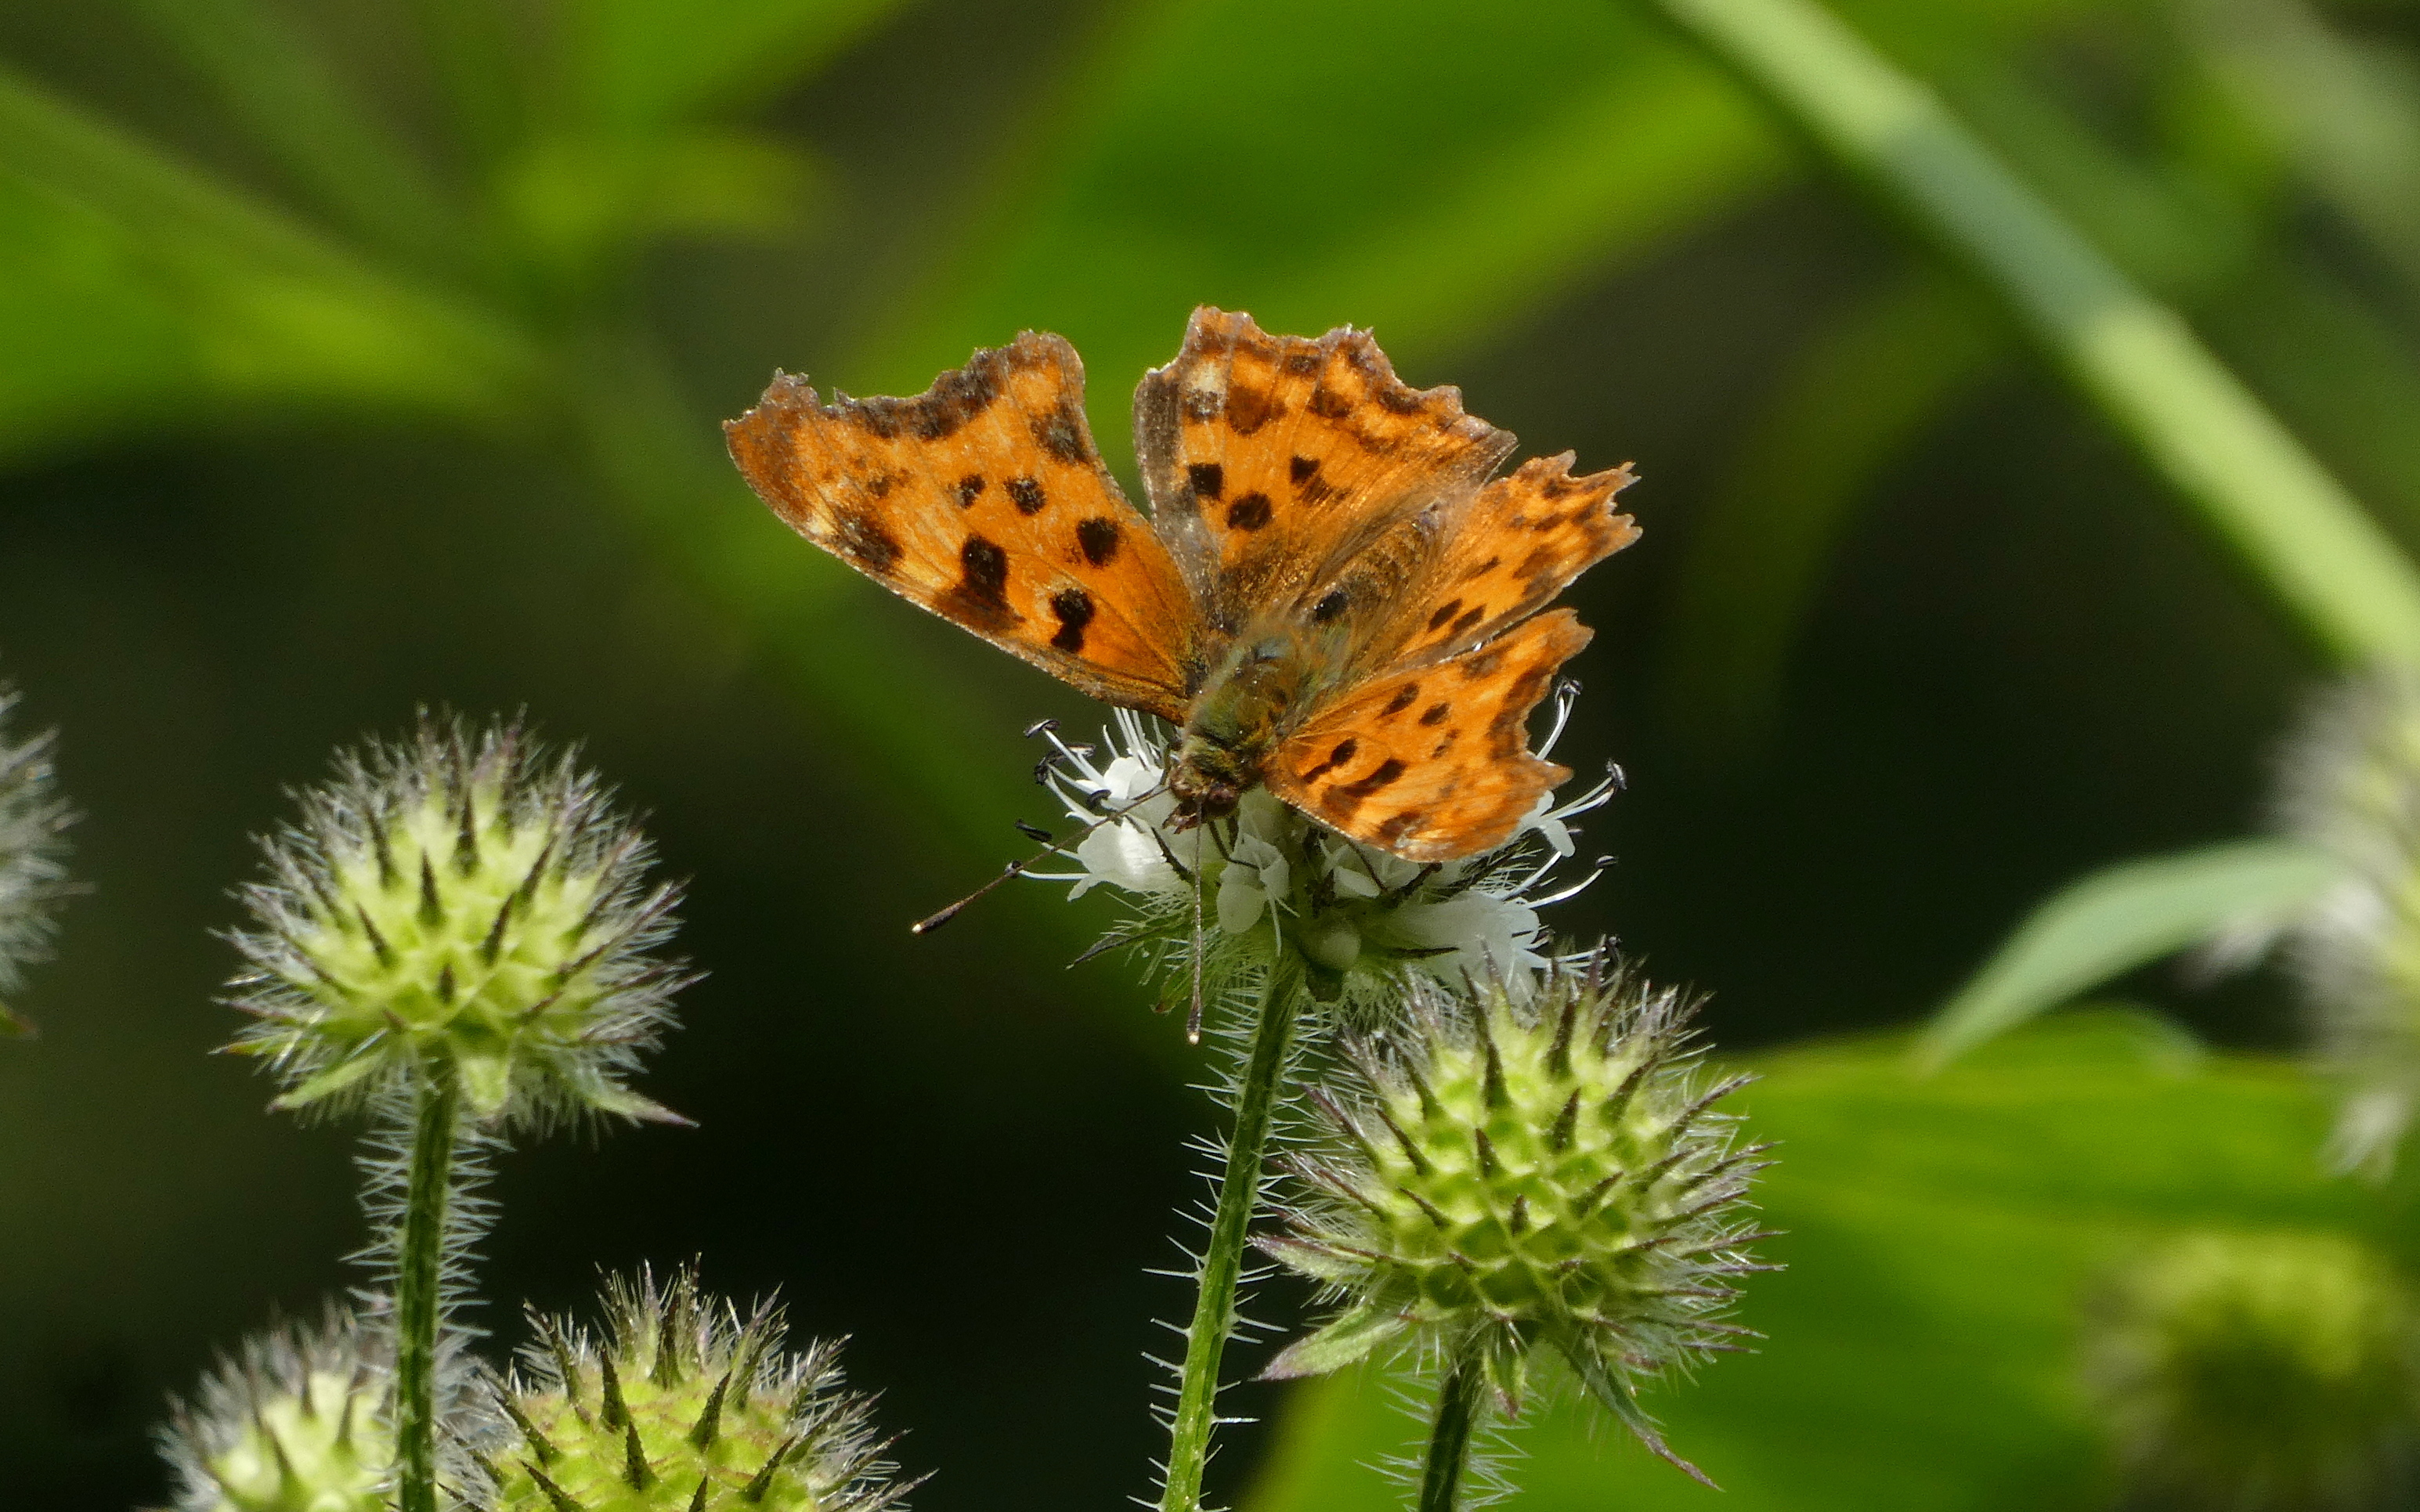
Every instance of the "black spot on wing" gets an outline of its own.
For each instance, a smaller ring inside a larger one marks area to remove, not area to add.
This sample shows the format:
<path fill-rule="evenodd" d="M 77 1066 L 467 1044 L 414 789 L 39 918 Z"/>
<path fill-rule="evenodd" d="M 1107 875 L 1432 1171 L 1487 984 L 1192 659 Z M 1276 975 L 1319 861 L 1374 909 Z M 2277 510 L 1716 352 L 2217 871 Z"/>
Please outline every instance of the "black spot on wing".
<path fill-rule="evenodd" d="M 1241 497 L 1229 506 L 1225 521 L 1230 528 L 1248 532 L 1259 530 L 1268 523 L 1273 514 L 1272 503 L 1264 493 L 1254 491 Z"/>
<path fill-rule="evenodd" d="M 1051 411 L 1032 420 L 1032 428 L 1036 440 L 1044 452 L 1054 459 L 1070 465 L 1089 463 L 1093 456 L 1086 441 L 1081 419 L 1071 401 L 1063 398 Z"/>
<path fill-rule="evenodd" d="M 1357 741 L 1349 737 L 1339 742 L 1323 761 L 1298 773 L 1299 779 L 1306 783 L 1315 780 L 1329 771 L 1351 761 L 1357 748 Z"/>
<path fill-rule="evenodd" d="M 1249 436 L 1272 420 L 1285 413 L 1285 407 L 1271 391 L 1248 387 L 1231 387 L 1224 410 L 1228 425 L 1238 436 Z"/>
<path fill-rule="evenodd" d="M 1320 797 L 1321 811 L 1340 821 L 1346 820 L 1369 798 L 1399 779 L 1406 768 L 1401 760 L 1389 757 L 1365 776 L 1356 781 L 1332 785 Z"/>
<path fill-rule="evenodd" d="M 961 508 L 970 508 L 981 494 L 985 490 L 986 481 L 979 474 L 970 473 L 961 478 L 953 487 L 954 498 Z"/>
<path fill-rule="evenodd" d="M 1197 501 L 1218 501 L 1223 491 L 1223 470 L 1220 464 L 1214 462 L 1189 464 L 1187 469 L 1188 484 Z"/>
<path fill-rule="evenodd" d="M 1420 687 L 1417 682 L 1405 685 L 1398 690 L 1381 711 L 1381 717 L 1389 717 L 1401 713 L 1418 700 Z"/>
<path fill-rule="evenodd" d="M 1290 482 L 1298 487 L 1315 475 L 1319 471 L 1321 465 L 1319 459 L 1295 455 L 1289 462 Z"/>
<path fill-rule="evenodd" d="M 945 614 L 979 630 L 997 634 L 1022 620 L 1007 602 L 1008 557 L 1003 548 L 981 535 L 971 535 L 963 543 L 960 553 L 961 579 L 939 597 L 937 605 Z"/>
<path fill-rule="evenodd" d="M 1047 502 L 1044 490 L 1038 480 L 1029 477 L 1009 479 L 1005 485 L 1006 491 L 1019 514 L 1029 517 L 1038 514 Z"/>
<path fill-rule="evenodd" d="M 1432 705 L 1422 713 L 1418 721 L 1424 726 L 1434 726 L 1440 723 L 1449 717 L 1450 712 L 1449 705 L 1441 702 Z"/>
<path fill-rule="evenodd" d="M 1105 517 L 1095 517 L 1081 521 L 1077 528 L 1077 538 L 1079 548 L 1088 563 L 1094 567 L 1106 566 L 1117 557 L 1122 540 L 1122 527 L 1115 519 Z"/>
<path fill-rule="evenodd" d="M 1427 629 L 1432 632 L 1441 629 L 1462 610 L 1462 600 L 1456 598 L 1440 607 L 1432 616 L 1427 625 Z"/>
<path fill-rule="evenodd" d="M 888 574 L 902 555 L 898 540 L 872 515 L 859 510 L 842 509 L 833 515 L 831 546 L 848 560 L 876 574 Z"/>
<path fill-rule="evenodd" d="M 1080 588 L 1070 587 L 1053 594 L 1049 602 L 1060 626 L 1049 641 L 1052 646 L 1072 655 L 1082 651 L 1087 627 L 1095 615 L 1096 608 L 1090 594 Z"/>

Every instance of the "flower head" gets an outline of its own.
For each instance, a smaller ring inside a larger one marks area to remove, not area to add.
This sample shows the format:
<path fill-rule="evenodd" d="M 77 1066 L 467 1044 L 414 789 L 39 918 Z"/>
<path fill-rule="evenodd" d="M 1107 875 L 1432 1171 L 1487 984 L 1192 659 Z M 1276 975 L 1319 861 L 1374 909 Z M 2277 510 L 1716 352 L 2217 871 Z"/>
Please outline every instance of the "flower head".
<path fill-rule="evenodd" d="M 240 1358 L 226 1362 L 204 1381 L 196 1401 L 176 1404 L 160 1441 L 178 1480 L 177 1512 L 384 1512 L 394 1457 L 393 1434 L 385 1417 L 389 1384 L 383 1345 L 347 1312 L 333 1308 L 317 1327 L 287 1324 L 248 1340 Z"/>
<path fill-rule="evenodd" d="M 1575 883 L 1552 875 L 1575 853 L 1572 820 L 1606 801 L 1619 779 L 1615 775 L 1561 805 L 1545 796 L 1510 841 L 1496 850 L 1444 864 L 1421 865 L 1362 845 L 1292 809 L 1264 789 L 1248 791 L 1231 820 L 1182 831 L 1170 827 L 1177 804 L 1166 789 L 1170 746 L 1142 717 L 1121 710 L 1104 739 L 1109 754 L 1049 735 L 1056 753 L 1042 773 L 1072 818 L 1093 827 L 1066 852 L 1079 870 L 1034 876 L 1073 885 L 1073 898 L 1106 884 L 1135 904 L 1133 918 L 1104 943 L 1140 947 L 1166 966 L 1185 964 L 1192 949 L 1197 878 L 1202 900 L 1204 973 L 1216 982 L 1259 967 L 1280 948 L 1299 951 L 1322 997 L 1366 1001 L 1389 997 L 1411 976 L 1448 982 L 1495 971 L 1517 981 L 1548 959 L 1538 910 L 1580 891 L 1596 873 Z M 1566 691 L 1541 755 L 1550 749 L 1571 712 Z M 1187 973 L 1171 970 L 1171 989 Z"/>
<path fill-rule="evenodd" d="M 53 762 L 54 735 L 47 731 L 22 741 L 11 741 L 0 728 L 0 1037 L 30 1032 L 30 1024 L 10 1012 L 5 1000 L 22 988 L 23 964 L 47 957 L 54 930 L 53 905 L 68 890 L 62 858 L 65 848 L 63 834 L 73 815 L 55 793 Z M 0 686 L 0 727 L 17 700 L 13 691 Z"/>
<path fill-rule="evenodd" d="M 491 1458 L 493 1491 L 489 1512 L 873 1512 L 895 1505 L 911 1487 L 894 1482 L 869 1428 L 869 1404 L 843 1391 L 834 1345 L 817 1342 L 799 1354 L 784 1350 L 783 1317 L 768 1302 L 748 1316 L 699 1290 L 694 1274 L 684 1269 L 660 1286 L 649 1272 L 610 1281 L 605 1291 L 606 1329 L 593 1338 L 567 1321 L 532 1316 L 540 1342 L 524 1351 L 526 1371 L 498 1384 L 494 1399 L 513 1429 Z"/>
<path fill-rule="evenodd" d="M 671 934 L 677 887 L 644 880 L 652 851 L 642 833 L 613 812 L 606 791 L 572 759 L 535 748 L 515 723 L 481 729 L 424 719 L 412 739 L 342 756 L 334 781 L 302 795 L 302 820 L 264 842 L 271 879 L 242 893 L 260 928 L 232 936 L 251 968 L 236 980 L 237 1005 L 256 1017 L 231 1048 L 267 1057 L 287 1088 L 277 1105 L 349 1104 L 417 1074 L 454 1081 L 475 1117 L 532 1119 L 587 1112 L 649 1119 L 672 1115 L 623 1083 L 670 1020 L 670 995 L 690 979 L 682 964 L 648 954 Z"/>
<path fill-rule="evenodd" d="M 2339 686 L 2318 702 L 2285 755 L 2277 810 L 2283 827 L 2338 862 L 2340 877 L 2315 903 L 2280 925 L 2238 932 L 2246 934 L 2282 933 L 2326 1059 L 2349 1088 L 2335 1143 L 2341 1163 L 2381 1168 L 2391 1162 L 2420 1102 L 2420 670 L 2372 670 Z"/>
<path fill-rule="evenodd" d="M 2202 1233 L 2176 1239 L 2113 1278 L 2099 1300 L 2086 1352 L 2086 1378 L 2136 1494 L 2145 1504 L 2242 1512 L 2339 1512 L 2400 1504 L 2412 1488 L 2420 1440 L 2420 1320 L 2406 1285 L 2381 1257 L 2353 1241 L 2332 1235 Z"/>
<path fill-rule="evenodd" d="M 1349 1057 L 1360 1085 L 1342 1101 L 1318 1094 L 1334 1153 L 1301 1165 L 1311 1198 L 1292 1216 L 1292 1234 L 1265 1244 L 1281 1262 L 1317 1280 L 1342 1306 L 1328 1323 L 1279 1355 L 1270 1375 L 1321 1374 L 1403 1343 L 1455 1358 L 1479 1357 L 1504 1410 L 1518 1409 L 1532 1354 L 1550 1349 L 1651 1447 L 1669 1455 L 1633 1396 L 1637 1378 L 1687 1365 L 1744 1332 L 1721 1319 L 1735 1296 L 1732 1278 L 1754 1268 L 1745 1193 L 1761 1148 L 1733 1149 L 1733 1119 L 1711 1109 L 1745 1077 L 1704 1084 L 1685 1041 L 1689 1004 L 1596 954 L 1578 967 L 1551 968 L 1525 992 L 1494 980 L 1467 1002 L 1435 990 L 1419 991 L 1408 1033 L 1366 1038 Z"/>

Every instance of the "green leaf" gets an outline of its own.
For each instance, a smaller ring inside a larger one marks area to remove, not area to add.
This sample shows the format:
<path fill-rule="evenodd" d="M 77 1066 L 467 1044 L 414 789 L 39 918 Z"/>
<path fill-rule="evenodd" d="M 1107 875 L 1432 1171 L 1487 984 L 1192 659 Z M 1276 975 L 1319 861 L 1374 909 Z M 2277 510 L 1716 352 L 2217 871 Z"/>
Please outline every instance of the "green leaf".
<path fill-rule="evenodd" d="M 1922 1038 L 1922 1063 L 1934 1069 L 1995 1035 L 2063 1004 L 2112 978 L 2233 928 L 2263 926 L 2307 904 L 2340 874 L 2337 862 L 2307 847 L 2284 841 L 2248 841 L 2111 866 L 2074 882 L 2039 905 L 1976 976 L 1937 1012 Z"/>
<path fill-rule="evenodd" d="M 462 220 L 424 165 L 394 132 L 369 113 L 363 92 L 336 74 L 308 38 L 283 16 L 252 0 L 138 0 L 137 8 L 146 23 L 176 50 L 319 211 L 368 243 L 427 264 L 456 263 L 464 255 Z"/>
<path fill-rule="evenodd" d="M 572 107 L 586 123 L 627 130 L 675 124 L 712 111 L 742 108 L 814 71 L 842 49 L 906 8 L 904 0 L 721 0 L 708 7 L 679 0 L 592 0 L 559 12 L 566 28 L 564 69 Z"/>
<path fill-rule="evenodd" d="M 1264 1368 L 1264 1379 L 1275 1380 L 1325 1374 L 1357 1363 L 1399 1335 L 1407 1324 L 1396 1311 L 1373 1306 L 1351 1310 L 1287 1347 Z"/>
<path fill-rule="evenodd" d="M 269 1106 L 275 1111 L 290 1111 L 308 1107 L 354 1087 L 372 1074 L 393 1064 L 389 1057 L 373 1053 L 357 1055 L 311 1075 L 273 1100 Z"/>
<path fill-rule="evenodd" d="M 2067 378 L 2173 487 L 2204 526 L 2263 580 L 2274 599 L 2317 642 L 2349 662 L 2420 656 L 2420 574 L 2325 469 L 2207 350 L 2171 309 L 2155 301 L 2014 177 L 1923 85 L 1897 69 L 1812 0 L 1657 0 L 1657 5 L 1876 196 L 1971 270 L 2015 316 Z"/>
<path fill-rule="evenodd" d="M 1634 1445 L 1575 1390 L 1546 1391 L 1512 1428 L 1523 1512 L 1704 1507 L 1709 1512 L 2003 1512 L 2109 1504 L 2105 1455 L 2082 1397 L 2075 1352 L 2085 1296 L 2110 1267 L 2178 1230 L 2205 1227 L 2353 1231 L 2409 1257 L 2399 1209 L 2356 1184 L 2327 1180 L 2316 1158 L 2331 1119 L 2325 1090 L 2283 1059 L 2214 1055 L 2187 1069 L 2147 1050 L 2136 1024 L 2121 1016 L 2078 1013 L 2007 1037 L 1932 1079 L 1910 1078 L 1903 1037 L 1862 1037 L 1792 1049 L 1754 1060 L 1763 1078 L 1740 1096 L 1746 1138 L 1779 1141 L 1779 1165 L 1761 1178 L 1756 1196 L 1767 1225 L 1785 1233 L 1755 1247 L 1785 1271 L 1746 1278 L 1737 1319 L 1767 1335 L 1754 1354 L 1731 1355 L 1643 1394 L 1668 1441 L 1725 1488 L 1707 1492 Z M 1368 1368 L 1294 1387 L 1248 1512 L 1386 1512 L 1402 1504 L 1374 1462 L 1413 1443 L 1422 1427 L 1394 1400 L 1400 1377 Z"/>
<path fill-rule="evenodd" d="M 8 333 L 8 362 L 0 364 L 0 457 L 131 424 L 205 426 L 230 407 L 271 401 L 328 409 L 362 405 L 487 417 L 502 412 L 528 379 L 533 356 L 515 332 L 443 294 L 390 277 L 271 208 L 225 188 L 17 76 L 0 69 L 0 328 Z"/>

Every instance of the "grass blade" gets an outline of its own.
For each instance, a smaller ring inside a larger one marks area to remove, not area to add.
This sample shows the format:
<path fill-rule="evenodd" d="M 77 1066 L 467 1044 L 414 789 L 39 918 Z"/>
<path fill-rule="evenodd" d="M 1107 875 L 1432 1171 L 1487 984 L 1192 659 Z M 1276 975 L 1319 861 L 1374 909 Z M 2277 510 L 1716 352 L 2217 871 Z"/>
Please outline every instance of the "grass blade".
<path fill-rule="evenodd" d="M 2026 188 L 1919 83 L 1900 71 L 1823 9 L 1807 0 L 1655 0 L 1661 8 L 1831 158 L 1982 281 L 2010 310 L 2057 367 L 2149 463 L 2317 642 L 2345 661 L 2420 656 L 2420 575 L 2343 487 L 2204 347 L 2173 311 L 2149 297 Z"/>
<path fill-rule="evenodd" d="M 2263 840 L 2225 843 L 2171 856 L 2121 863 L 2086 875 L 2041 903 L 1970 981 L 1938 1011 L 1917 1042 L 1918 1064 L 1934 1071 L 1976 1045 L 2128 971 L 2211 937 L 2230 927 L 2267 921 L 2306 903 L 2339 874 L 2333 859 L 2293 842 Z"/>

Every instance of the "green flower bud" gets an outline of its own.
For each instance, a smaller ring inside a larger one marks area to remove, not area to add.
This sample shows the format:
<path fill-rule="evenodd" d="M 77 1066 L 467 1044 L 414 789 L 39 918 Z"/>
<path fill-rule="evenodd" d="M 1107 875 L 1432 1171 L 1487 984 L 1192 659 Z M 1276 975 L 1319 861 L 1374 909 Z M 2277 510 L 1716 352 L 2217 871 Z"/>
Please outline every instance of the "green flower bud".
<path fill-rule="evenodd" d="M 477 732 L 425 719 L 413 739 L 340 757 L 334 781 L 302 795 L 303 820 L 263 843 L 272 879 L 242 894 L 262 928 L 232 936 L 252 968 L 235 980 L 237 1006 L 257 1017 L 230 1048 L 268 1057 L 287 1088 L 275 1106 L 350 1105 L 419 1074 L 458 1085 L 468 1112 L 483 1119 L 601 1113 L 649 1119 L 674 1116 L 623 1084 L 670 1019 L 669 996 L 690 978 L 680 964 L 648 956 L 672 932 L 677 887 L 643 880 L 652 851 L 642 834 L 613 812 L 607 792 L 568 755 L 546 755 L 510 723 Z"/>
<path fill-rule="evenodd" d="M 512 1426 L 509 1444 L 491 1457 L 492 1512 L 874 1512 L 897 1505 L 911 1486 L 893 1482 L 869 1430 L 869 1404 L 843 1391 L 834 1345 L 817 1342 L 799 1354 L 784 1350 L 783 1316 L 768 1301 L 744 1319 L 731 1304 L 699 1292 L 693 1273 L 683 1269 L 660 1288 L 651 1273 L 613 1279 L 605 1288 L 606 1332 L 593 1339 L 566 1321 L 532 1315 L 539 1342 L 523 1351 L 528 1371 L 497 1386 L 496 1404 Z"/>
<path fill-rule="evenodd" d="M 1701 1086 L 1683 1031 L 1692 1005 L 1597 957 L 1528 984 L 1488 983 L 1466 1004 L 1435 993 L 1419 995 L 1408 1036 L 1363 1040 L 1349 1053 L 1360 1086 L 1349 1102 L 1314 1092 L 1338 1152 L 1298 1167 L 1316 1196 L 1292 1216 L 1293 1236 L 1265 1241 L 1266 1249 L 1344 1303 L 1333 1320 L 1279 1355 L 1269 1376 L 1318 1374 L 1356 1362 L 1383 1347 L 1413 1343 L 1450 1359 L 1478 1358 L 1503 1411 L 1518 1411 L 1533 1354 L 1549 1348 L 1652 1449 L 1670 1456 L 1633 1396 L 1637 1380 L 1731 1347 L 1743 1330 L 1722 1320 L 1735 1295 L 1730 1278 L 1754 1269 L 1745 1193 L 1762 1147 L 1733 1149 L 1733 1119 L 1711 1111 L 1745 1076 Z"/>
<path fill-rule="evenodd" d="M 287 1325 L 249 1340 L 240 1360 L 226 1364 L 204 1382 L 197 1403 L 177 1405 L 161 1442 L 179 1482 L 177 1512 L 384 1512 L 393 1462 L 393 1437 L 384 1413 L 389 1381 L 381 1346 L 347 1313 L 332 1309 L 318 1328 Z"/>
<path fill-rule="evenodd" d="M 2414 1448 L 2420 1448 L 2420 1340 L 2412 1296 L 2400 1277 L 2368 1248 L 2337 1235 L 2201 1233 L 2185 1236 L 2150 1254 L 2109 1282 L 2096 1303 L 2085 1374 L 2136 1498 L 2145 1504 L 2251 1512 L 2361 1512 L 2406 1504 L 2415 1486 Z"/>
<path fill-rule="evenodd" d="M 47 732 L 12 744 L 0 728 L 0 999 L 13 995 L 23 986 L 23 965 L 47 957 L 54 928 L 53 905 L 68 890 L 62 860 L 65 830 L 73 816 L 55 794 L 52 755 L 55 737 Z M 32 1033 L 32 1026 L 0 1000 L 0 1038 Z M 17 701 L 15 693 L 0 686 L 0 727 Z"/>

